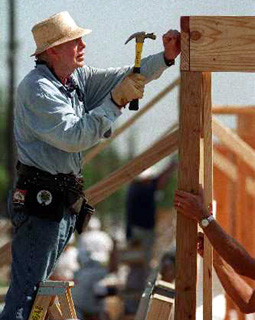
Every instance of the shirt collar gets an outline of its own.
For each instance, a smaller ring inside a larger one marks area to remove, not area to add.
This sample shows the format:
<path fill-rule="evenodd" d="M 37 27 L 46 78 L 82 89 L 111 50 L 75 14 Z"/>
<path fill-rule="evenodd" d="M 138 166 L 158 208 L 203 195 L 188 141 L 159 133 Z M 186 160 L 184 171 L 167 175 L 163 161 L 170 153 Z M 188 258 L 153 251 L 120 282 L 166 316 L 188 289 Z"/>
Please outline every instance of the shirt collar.
<path fill-rule="evenodd" d="M 54 70 L 50 69 L 46 63 L 42 61 L 43 62 L 37 62 L 35 67 L 45 74 L 52 82 L 61 92 L 66 92 L 69 97 L 73 97 L 75 94 L 76 91 L 80 100 L 82 101 L 83 100 L 83 96 L 79 96 L 82 95 L 81 91 L 78 86 L 74 76 L 73 74 L 70 76 L 65 85 L 61 82 L 53 71 Z"/>

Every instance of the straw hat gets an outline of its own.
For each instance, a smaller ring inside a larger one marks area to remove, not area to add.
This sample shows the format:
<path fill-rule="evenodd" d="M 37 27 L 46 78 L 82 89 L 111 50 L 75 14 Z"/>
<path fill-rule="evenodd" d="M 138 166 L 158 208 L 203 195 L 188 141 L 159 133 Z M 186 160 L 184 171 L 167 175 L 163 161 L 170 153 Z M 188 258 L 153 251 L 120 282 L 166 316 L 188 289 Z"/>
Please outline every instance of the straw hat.
<path fill-rule="evenodd" d="M 54 46 L 60 45 L 61 44 L 81 37 L 90 33 L 91 30 L 78 27 L 75 22 L 67 11 L 63 11 L 50 17 L 47 19 L 43 20 L 35 25 L 32 29 L 33 36 L 37 47 L 35 52 L 31 56 L 37 55 Z"/>

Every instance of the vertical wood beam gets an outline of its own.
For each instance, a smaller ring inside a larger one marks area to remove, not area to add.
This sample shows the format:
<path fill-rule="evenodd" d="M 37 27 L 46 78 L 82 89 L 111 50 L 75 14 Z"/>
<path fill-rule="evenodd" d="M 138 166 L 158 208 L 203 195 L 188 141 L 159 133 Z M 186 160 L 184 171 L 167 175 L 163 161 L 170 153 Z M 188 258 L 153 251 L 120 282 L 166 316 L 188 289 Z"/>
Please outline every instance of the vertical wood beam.
<path fill-rule="evenodd" d="M 236 218 L 236 228 L 234 237 L 239 241 L 253 257 L 255 253 L 255 246 L 254 239 L 247 230 L 254 230 L 255 226 L 255 220 L 251 217 L 251 213 L 255 211 L 255 200 L 253 196 L 247 192 L 247 181 L 248 177 L 255 178 L 255 174 L 253 170 L 245 163 L 239 158 L 237 158 L 238 176 L 236 188 Z M 254 127 L 255 116 L 251 115 L 239 114 L 238 117 L 237 128 L 237 132 L 240 137 L 244 141 L 254 149 L 255 147 L 255 125 Z M 235 306 L 235 310 L 237 311 L 239 320 L 245 319 L 245 315 L 240 312 L 237 306 Z M 253 280 L 245 278 L 246 281 L 254 288 L 255 283 Z"/>
<path fill-rule="evenodd" d="M 189 192 L 198 193 L 199 189 L 200 135 L 201 137 L 201 113 L 202 97 L 201 93 L 202 79 L 202 73 L 198 72 L 189 72 L 181 71 L 181 101 L 179 137 L 179 180 L 178 184 L 179 189 Z M 197 237 L 197 223 L 181 215 L 177 215 L 177 233 L 176 237 L 177 247 L 176 258 L 177 272 L 176 279 L 175 320 L 182 320 L 187 319 L 192 320 L 196 319 L 196 290 L 197 268 L 197 253 L 196 249 Z"/>
<path fill-rule="evenodd" d="M 212 207 L 213 195 L 213 154 L 212 131 L 212 109 L 211 86 L 211 73 L 207 72 L 202 73 L 201 95 L 203 128 L 204 149 L 203 147 L 204 158 L 204 162 L 199 165 L 204 166 L 204 185 L 203 183 L 204 188 L 205 204 L 208 207 Z M 204 246 L 203 273 L 203 320 L 212 320 L 212 247 L 207 237 L 205 237 Z"/>

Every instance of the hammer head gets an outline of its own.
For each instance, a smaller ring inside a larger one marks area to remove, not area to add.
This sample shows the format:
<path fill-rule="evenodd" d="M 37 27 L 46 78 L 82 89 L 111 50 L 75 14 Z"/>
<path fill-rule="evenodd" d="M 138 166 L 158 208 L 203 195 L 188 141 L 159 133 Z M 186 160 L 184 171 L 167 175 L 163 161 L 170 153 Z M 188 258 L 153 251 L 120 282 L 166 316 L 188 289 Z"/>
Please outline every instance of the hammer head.
<path fill-rule="evenodd" d="M 143 43 L 146 38 L 149 38 L 154 40 L 156 39 L 156 35 L 154 33 L 138 32 L 133 34 L 127 39 L 128 40 L 124 43 L 126 44 L 131 40 L 134 38 L 135 38 L 137 43 Z"/>

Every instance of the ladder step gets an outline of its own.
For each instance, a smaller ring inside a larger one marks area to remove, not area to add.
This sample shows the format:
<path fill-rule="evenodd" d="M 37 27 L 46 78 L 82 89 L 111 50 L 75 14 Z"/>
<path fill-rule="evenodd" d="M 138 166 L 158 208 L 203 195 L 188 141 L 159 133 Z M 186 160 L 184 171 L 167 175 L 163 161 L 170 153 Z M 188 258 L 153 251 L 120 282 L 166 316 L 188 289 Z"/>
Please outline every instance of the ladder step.
<path fill-rule="evenodd" d="M 38 291 L 35 300 L 33 307 L 28 320 L 45 320 L 46 316 L 50 315 L 51 319 L 58 320 L 73 319 L 77 319 L 76 313 L 73 302 L 71 294 L 71 289 L 74 285 L 74 281 L 50 281 L 48 280 L 40 282 Z"/>

